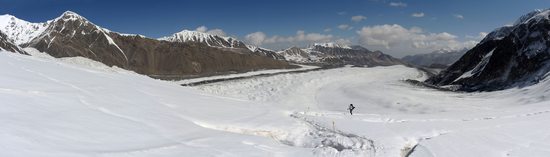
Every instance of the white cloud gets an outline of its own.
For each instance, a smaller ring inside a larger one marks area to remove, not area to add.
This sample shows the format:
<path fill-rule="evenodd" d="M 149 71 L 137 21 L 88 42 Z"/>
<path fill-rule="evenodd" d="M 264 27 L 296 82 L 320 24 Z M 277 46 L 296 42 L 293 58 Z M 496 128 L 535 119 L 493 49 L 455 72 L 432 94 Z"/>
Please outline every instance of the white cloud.
<path fill-rule="evenodd" d="M 262 45 L 266 38 L 266 37 L 265 33 L 261 32 L 253 32 L 255 33 L 251 33 L 245 36 L 245 40 L 249 42 L 251 44 L 257 46 Z"/>
<path fill-rule="evenodd" d="M 341 12 L 336 13 L 339 15 L 346 15 L 348 13 L 343 11 Z"/>
<path fill-rule="evenodd" d="M 458 19 L 462 19 L 460 20 L 464 19 L 464 16 L 460 14 L 454 14 L 453 16 Z"/>
<path fill-rule="evenodd" d="M 195 29 L 196 31 L 210 34 L 215 35 L 222 36 L 226 36 L 226 33 L 221 29 L 217 29 L 207 30 L 209 29 L 205 26 L 200 26 Z"/>
<path fill-rule="evenodd" d="M 359 22 L 363 20 L 367 19 L 367 17 L 360 15 L 355 15 L 357 16 L 353 16 L 352 15 L 351 20 L 355 22 Z"/>
<path fill-rule="evenodd" d="M 389 5 L 393 7 L 407 7 L 407 4 L 402 2 L 390 2 Z"/>
<path fill-rule="evenodd" d="M 421 18 L 419 17 L 423 17 L 426 15 L 422 12 L 418 12 L 420 13 L 415 13 L 411 14 L 412 17 Z"/>
<path fill-rule="evenodd" d="M 381 46 L 387 49 L 391 49 L 395 47 L 406 47 L 416 49 L 422 49 L 428 52 L 439 49 L 460 49 L 466 47 L 470 47 L 474 46 L 478 42 L 473 40 L 469 41 L 462 42 L 457 39 L 458 37 L 449 33 L 445 32 L 439 33 L 431 33 L 425 32 L 420 28 L 416 27 L 412 27 L 408 29 L 396 24 L 391 25 L 379 25 L 367 27 L 364 27 L 356 33 L 359 35 L 359 41 L 362 45 L 375 46 Z"/>
<path fill-rule="evenodd" d="M 219 29 L 211 29 L 213 30 L 209 30 L 205 33 L 221 36 L 226 36 L 226 34 L 223 30 Z"/>
<path fill-rule="evenodd" d="M 245 36 L 245 40 L 254 45 L 258 46 L 264 44 L 283 43 L 304 42 L 326 42 L 330 41 L 333 37 L 332 35 L 316 33 L 307 33 L 304 31 L 300 30 L 296 32 L 296 35 L 292 36 L 280 36 L 276 35 L 271 37 L 267 37 L 264 32 L 256 32 L 249 34 Z"/>
<path fill-rule="evenodd" d="M 200 26 L 196 28 L 196 31 L 201 32 L 205 32 L 209 29 L 205 26 Z"/>
<path fill-rule="evenodd" d="M 352 30 L 350 29 L 354 28 L 349 25 L 345 24 L 340 24 L 342 25 L 338 25 L 337 27 L 342 30 Z"/>
<path fill-rule="evenodd" d="M 327 28 L 322 31 L 326 32 L 331 32 L 333 30 L 331 28 Z"/>
<path fill-rule="evenodd" d="M 334 40 L 334 44 L 335 43 L 339 45 L 352 45 L 352 41 L 349 39 L 345 39 L 339 38 L 341 39 Z"/>
<path fill-rule="evenodd" d="M 330 35 L 326 35 L 317 33 L 311 33 L 305 34 L 305 32 L 303 31 L 297 31 L 295 38 L 295 41 L 311 41 L 315 42 L 319 41 L 324 42 L 328 41 L 334 36 Z"/>

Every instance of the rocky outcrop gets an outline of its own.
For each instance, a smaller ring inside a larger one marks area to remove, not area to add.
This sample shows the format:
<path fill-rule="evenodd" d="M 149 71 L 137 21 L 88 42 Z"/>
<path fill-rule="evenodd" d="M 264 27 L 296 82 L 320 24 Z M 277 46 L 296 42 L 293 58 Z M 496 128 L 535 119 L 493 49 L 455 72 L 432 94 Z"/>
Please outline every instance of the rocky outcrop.
<path fill-rule="evenodd" d="M 439 74 L 425 81 L 427 83 L 439 86 L 452 86 L 454 89 L 466 91 L 488 91 L 504 89 L 517 86 L 521 87 L 531 85 L 536 83 L 545 77 L 550 70 L 550 33 L 550 9 L 538 10 L 521 17 L 514 25 L 502 27 L 492 32 L 477 45 L 469 51 L 455 63 Z"/>
<path fill-rule="evenodd" d="M 28 54 L 24 51 L 19 47 L 13 43 L 7 37 L 1 30 L 0 33 L 0 50 L 3 51 L 7 51 L 17 53 L 24 54 Z"/>

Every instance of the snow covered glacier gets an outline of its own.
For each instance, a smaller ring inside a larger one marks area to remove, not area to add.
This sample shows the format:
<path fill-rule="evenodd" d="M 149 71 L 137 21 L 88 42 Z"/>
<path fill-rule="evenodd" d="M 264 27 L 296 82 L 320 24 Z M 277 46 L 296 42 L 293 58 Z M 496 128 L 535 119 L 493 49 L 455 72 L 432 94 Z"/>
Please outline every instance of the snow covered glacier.
<path fill-rule="evenodd" d="M 426 75 L 418 70 L 401 66 L 362 68 L 348 67 L 304 73 L 280 75 L 222 82 L 192 87 L 183 87 L 174 82 L 161 81 L 82 58 L 67 58 L 57 59 L 29 50 L 33 56 L 0 52 L 0 139 L 0 156 L 133 156 L 388 156 L 392 157 L 405 156 L 547 156 L 550 152 L 550 127 L 548 123 L 550 108 L 548 97 L 550 93 L 550 81 L 546 80 L 532 86 L 493 92 L 463 93 L 439 91 L 407 84 L 404 79 L 426 80 Z M 351 102 L 357 107 L 353 116 L 347 114 L 346 108 Z"/>

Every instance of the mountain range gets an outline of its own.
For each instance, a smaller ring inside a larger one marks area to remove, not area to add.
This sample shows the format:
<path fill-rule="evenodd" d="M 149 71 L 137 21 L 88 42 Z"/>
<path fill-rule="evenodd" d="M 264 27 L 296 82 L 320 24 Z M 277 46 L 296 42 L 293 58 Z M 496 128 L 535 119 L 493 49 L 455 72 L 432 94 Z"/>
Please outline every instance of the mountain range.
<path fill-rule="evenodd" d="M 341 45 L 334 43 L 315 43 L 307 48 L 303 49 L 296 47 L 292 47 L 282 51 L 277 52 L 289 61 L 302 64 L 314 64 L 343 65 L 368 66 L 386 66 L 393 65 L 404 64 L 402 61 L 391 56 L 383 53 L 380 51 L 371 51 L 363 47 L 359 46 L 351 46 Z"/>
<path fill-rule="evenodd" d="M 134 71 L 138 73 L 165 79 L 221 74 L 266 69 L 296 68 L 292 63 L 302 63 L 338 65 L 346 64 L 376 66 L 402 64 L 401 61 L 379 51 L 373 52 L 361 47 L 340 46 L 330 43 L 318 44 L 300 51 L 304 51 L 302 59 L 298 59 L 289 52 L 283 51 L 278 52 L 264 48 L 249 45 L 232 37 L 227 37 L 195 31 L 184 30 L 175 34 L 157 39 L 150 38 L 140 35 L 114 32 L 96 25 L 90 21 L 74 12 L 66 11 L 60 17 L 41 23 L 33 23 L 22 20 L 10 15 L 0 15 L 0 32 L 4 32 L 2 48 L 12 51 L 24 53 L 21 47 L 27 47 L 34 48 L 41 52 L 45 52 L 54 57 L 71 57 L 80 56 L 101 62 L 109 66 L 115 66 Z"/>
<path fill-rule="evenodd" d="M 455 62 L 466 53 L 469 49 L 465 48 L 464 49 L 454 50 L 449 50 L 443 49 L 434 51 L 430 53 L 424 54 L 409 55 L 402 58 L 401 60 L 408 63 L 419 66 L 423 67 L 434 68 L 446 68 Z"/>

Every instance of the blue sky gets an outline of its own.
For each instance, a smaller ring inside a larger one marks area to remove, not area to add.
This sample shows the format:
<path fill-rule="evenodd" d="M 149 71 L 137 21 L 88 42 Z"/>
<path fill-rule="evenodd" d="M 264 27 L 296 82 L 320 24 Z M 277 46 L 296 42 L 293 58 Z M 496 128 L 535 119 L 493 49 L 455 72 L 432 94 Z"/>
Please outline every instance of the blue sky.
<path fill-rule="evenodd" d="M 498 27 L 512 23 L 520 16 L 532 10 L 550 7 L 550 0 L 530 0 L 529 2 L 517 0 L 414 0 L 313 0 L 309 1 L 283 0 L 244 0 L 240 1 L 218 0 L 189 0 L 181 1 L 159 0 L 152 1 L 132 0 L 0 0 L 0 14 L 10 14 L 31 22 L 42 22 L 56 17 L 66 10 L 74 11 L 101 26 L 117 32 L 140 34 L 155 38 L 169 35 L 184 29 L 192 30 L 205 25 L 209 30 L 218 29 L 228 36 L 233 36 L 257 45 L 278 50 L 292 45 L 303 46 L 315 42 L 336 41 L 347 44 L 358 44 L 374 50 L 381 50 L 398 57 L 410 54 L 424 53 L 443 48 L 455 49 L 464 46 L 471 46 L 473 42 L 480 40 L 480 32 L 489 32 Z M 352 16 L 357 16 L 356 21 L 352 21 Z"/>

